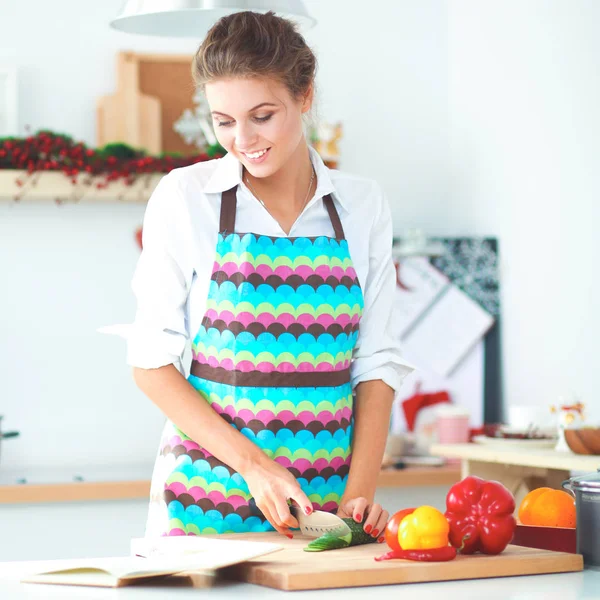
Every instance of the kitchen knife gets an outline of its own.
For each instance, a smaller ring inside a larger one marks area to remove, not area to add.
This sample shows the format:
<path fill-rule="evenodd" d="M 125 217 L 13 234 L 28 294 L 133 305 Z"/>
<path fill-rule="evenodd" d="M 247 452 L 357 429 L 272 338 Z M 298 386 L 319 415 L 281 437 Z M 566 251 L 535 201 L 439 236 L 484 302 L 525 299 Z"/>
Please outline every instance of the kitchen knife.
<path fill-rule="evenodd" d="M 350 534 L 351 531 L 348 525 L 338 516 L 324 511 L 313 510 L 310 515 L 306 515 L 297 505 L 289 505 L 290 512 L 298 522 L 301 531 L 306 537 L 317 538 L 326 533 L 339 537 Z M 249 505 L 252 513 L 266 520 L 266 518 L 255 502 L 254 498 L 250 498 Z"/>
<path fill-rule="evenodd" d="M 339 537 L 350 534 L 351 531 L 348 525 L 338 516 L 324 511 L 313 510 L 310 515 L 306 515 L 298 506 L 293 505 L 289 507 L 290 512 L 297 520 L 299 524 L 301 532 L 308 537 L 319 537 L 326 533 Z"/>

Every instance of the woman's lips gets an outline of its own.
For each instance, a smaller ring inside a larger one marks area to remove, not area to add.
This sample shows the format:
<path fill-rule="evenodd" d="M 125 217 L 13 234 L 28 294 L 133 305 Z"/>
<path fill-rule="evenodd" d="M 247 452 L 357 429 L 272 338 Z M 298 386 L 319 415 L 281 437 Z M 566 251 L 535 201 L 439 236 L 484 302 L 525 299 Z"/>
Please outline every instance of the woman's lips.
<path fill-rule="evenodd" d="M 250 156 L 244 152 L 240 152 L 246 160 L 253 164 L 259 164 L 265 161 L 269 155 L 270 151 L 270 146 L 263 153 L 257 157 Z M 255 152 L 248 153 L 252 155 L 258 154 Z"/>

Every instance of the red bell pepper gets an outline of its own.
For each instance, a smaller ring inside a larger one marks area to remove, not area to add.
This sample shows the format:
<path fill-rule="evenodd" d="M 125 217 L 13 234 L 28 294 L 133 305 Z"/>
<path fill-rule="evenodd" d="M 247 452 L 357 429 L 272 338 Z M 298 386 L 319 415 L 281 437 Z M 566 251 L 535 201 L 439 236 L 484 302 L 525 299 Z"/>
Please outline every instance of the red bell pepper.
<path fill-rule="evenodd" d="M 464 544 L 461 553 L 472 554 L 476 552 L 492 555 L 501 553 L 512 540 L 516 527 L 516 521 L 513 515 L 515 508 L 515 499 L 509 490 L 498 481 L 489 481 L 473 476 L 468 476 L 451 487 L 446 498 L 446 510 L 445 515 L 450 525 L 449 540 L 451 545 L 457 548 Z"/>

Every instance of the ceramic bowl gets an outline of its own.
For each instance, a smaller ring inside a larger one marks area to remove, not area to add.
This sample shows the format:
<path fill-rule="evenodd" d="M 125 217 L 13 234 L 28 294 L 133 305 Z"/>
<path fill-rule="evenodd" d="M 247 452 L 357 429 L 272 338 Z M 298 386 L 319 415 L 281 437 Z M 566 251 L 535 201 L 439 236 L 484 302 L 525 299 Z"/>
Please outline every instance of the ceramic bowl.
<path fill-rule="evenodd" d="M 574 453 L 590 455 L 600 455 L 600 427 L 583 427 L 585 428 L 569 429 L 565 429 L 565 439 L 569 447 Z"/>

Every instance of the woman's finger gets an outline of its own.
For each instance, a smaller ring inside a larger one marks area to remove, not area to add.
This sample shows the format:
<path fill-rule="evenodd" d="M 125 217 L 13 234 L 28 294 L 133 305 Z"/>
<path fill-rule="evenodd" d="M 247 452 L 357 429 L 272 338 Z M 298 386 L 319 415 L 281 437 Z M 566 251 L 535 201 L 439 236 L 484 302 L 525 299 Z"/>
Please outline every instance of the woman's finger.
<path fill-rule="evenodd" d="M 292 527 L 296 528 L 299 526 L 297 520 L 291 515 L 287 501 L 281 498 L 276 498 L 273 500 L 274 508 L 273 513 L 276 513 L 280 525 L 284 527 Z"/>
<path fill-rule="evenodd" d="M 313 510 L 312 502 L 309 499 L 298 485 L 298 488 L 291 493 L 290 498 L 297 504 L 304 514 L 310 514 Z"/>
<path fill-rule="evenodd" d="M 375 533 L 377 531 L 377 526 L 382 510 L 381 504 L 373 504 L 369 509 L 367 518 L 364 524 L 364 531 L 367 533 L 377 537 Z"/>
<path fill-rule="evenodd" d="M 372 536 L 375 538 L 381 538 L 385 530 L 389 517 L 389 512 L 382 509 L 380 515 L 374 530 L 373 529 Z"/>
<path fill-rule="evenodd" d="M 275 518 L 270 510 L 266 505 L 261 505 L 261 510 L 265 516 L 265 517 L 274 528 L 278 532 L 287 537 L 291 539 L 293 536 L 290 531 L 286 527 L 279 524 L 279 518 Z"/>
<path fill-rule="evenodd" d="M 364 517 L 367 515 L 368 505 L 366 498 L 360 497 L 355 500 L 354 505 L 352 509 L 352 515 L 354 520 L 359 523 L 362 523 Z"/>

